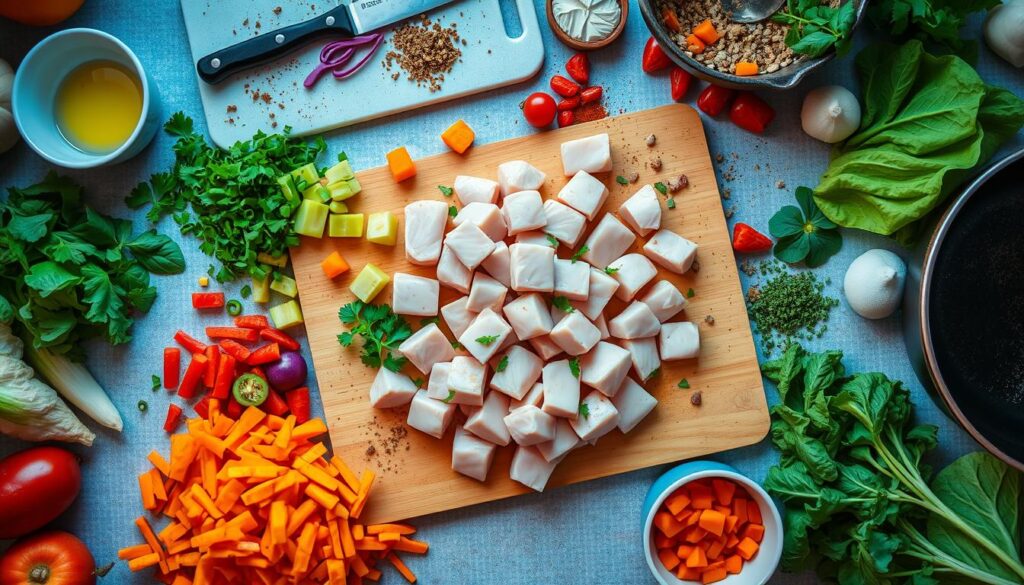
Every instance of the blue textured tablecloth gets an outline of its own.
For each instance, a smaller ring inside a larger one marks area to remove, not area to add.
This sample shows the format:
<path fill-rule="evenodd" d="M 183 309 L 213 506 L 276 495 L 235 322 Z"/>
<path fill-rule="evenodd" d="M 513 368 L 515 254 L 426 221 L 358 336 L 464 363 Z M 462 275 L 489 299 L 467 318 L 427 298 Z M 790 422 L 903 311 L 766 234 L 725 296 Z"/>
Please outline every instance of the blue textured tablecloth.
<path fill-rule="evenodd" d="M 638 508 L 649 485 L 665 468 L 650 469 L 418 519 L 416 523 L 432 546 L 428 556 L 406 561 L 425 584 L 652 583 L 642 555 Z M 125 420 L 124 433 L 99 432 L 95 447 L 74 449 L 83 456 L 84 487 L 76 504 L 56 523 L 85 539 L 100 565 L 116 559 L 116 548 L 139 541 L 131 520 L 141 512 L 135 476 L 147 467 L 145 456 L 152 448 L 166 452 L 169 444 L 161 426 L 167 401 L 164 391 L 150 391 L 150 376 L 159 369 L 161 352 L 176 328 L 199 330 L 203 320 L 189 309 L 189 294 L 209 263 L 192 238 L 182 238 L 169 218 L 156 227 L 180 241 L 189 267 L 183 276 L 156 278 L 160 296 L 150 313 L 137 319 L 132 344 L 115 349 L 96 342 L 89 347 L 89 368 L 112 396 Z M 775 123 L 763 138 L 746 133 L 726 121 L 704 119 L 712 153 L 725 155 L 718 174 L 721 188 L 732 192 L 724 206 L 736 208 L 731 222 L 742 221 L 764 228 L 770 215 L 791 199 L 794 186 L 813 185 L 827 163 L 827 147 L 802 134 L 797 113 L 805 90 L 826 83 L 855 84 L 850 57 L 830 64 L 794 91 L 765 96 L 779 111 Z M 80 12 L 59 27 L 38 30 L 0 21 L 0 57 L 16 66 L 33 44 L 57 28 L 84 26 L 105 30 L 129 44 L 156 80 L 166 112 L 184 110 L 203 128 L 203 115 L 177 1 L 88 0 Z M 346 149 L 357 169 L 383 164 L 385 151 L 406 144 L 415 158 L 442 150 L 436 136 L 456 118 L 464 118 L 477 131 L 477 142 L 488 143 L 533 132 L 522 120 L 517 105 L 530 91 L 546 89 L 548 76 L 560 72 L 570 53 L 544 26 L 547 57 L 542 72 L 530 82 L 334 132 L 327 137 L 330 152 Z M 855 371 L 878 370 L 903 380 L 912 388 L 920 419 L 941 426 L 938 460 L 946 460 L 978 446 L 933 406 L 908 366 L 898 316 L 873 323 L 859 318 L 843 303 L 833 312 L 827 334 L 811 347 L 844 349 L 847 367 Z M 634 2 L 625 32 L 615 44 L 591 55 L 593 81 L 605 86 L 606 104 L 612 113 L 634 111 L 670 103 L 667 75 L 644 76 L 638 64 L 648 34 Z M 140 156 L 122 165 L 90 171 L 66 171 L 87 188 L 86 201 L 108 214 L 136 218 L 136 231 L 146 226 L 141 212 L 131 213 L 122 198 L 137 182 L 172 162 L 171 139 L 162 134 Z M 23 144 L 0 158 L 0 186 L 31 184 L 51 168 Z M 839 284 L 850 260 L 871 247 L 884 247 L 906 255 L 887 239 L 846 231 L 844 249 L 817 273 L 833 278 L 830 292 L 841 297 Z M 760 480 L 777 457 L 766 441 L 758 445 L 712 456 Z M 983 47 L 978 68 L 983 78 L 1024 96 L 1023 76 Z M 122 584 L 149 582 L 144 575 L 132 576 L 122 562 L 101 582 Z M 774 583 L 814 583 L 813 575 L 776 575 Z M 0 456 L 26 445 L 0 437 Z M 135 405 L 140 398 L 150 401 L 150 411 L 140 414 Z M 981 33 L 977 18 L 967 30 L 974 37 Z M 394 572 L 387 569 L 386 582 L 401 582 Z M 1009 147 L 1019 148 L 1024 141 L 1019 134 Z M 314 413 L 323 412 L 314 391 Z M 543 20 L 543 0 L 535 0 Z"/>

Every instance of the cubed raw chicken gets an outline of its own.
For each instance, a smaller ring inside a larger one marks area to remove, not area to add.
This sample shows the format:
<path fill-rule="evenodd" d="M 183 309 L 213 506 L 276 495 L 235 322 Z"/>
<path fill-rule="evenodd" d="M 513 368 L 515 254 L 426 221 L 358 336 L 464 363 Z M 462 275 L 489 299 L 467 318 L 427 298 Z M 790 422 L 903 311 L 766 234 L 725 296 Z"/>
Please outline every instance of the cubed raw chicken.
<path fill-rule="evenodd" d="M 453 220 L 453 225 L 457 227 L 468 222 L 477 226 L 494 242 L 503 240 L 507 235 L 507 229 L 504 218 L 499 207 L 491 203 L 473 202 L 462 208 Z"/>
<path fill-rule="evenodd" d="M 589 393 L 583 400 L 579 407 L 581 414 L 570 422 L 571 426 L 582 441 L 593 442 L 617 427 L 620 418 L 617 409 L 609 398 L 596 390 Z"/>
<path fill-rule="evenodd" d="M 696 256 L 698 245 L 667 229 L 661 229 L 654 234 L 643 247 L 643 253 L 655 262 L 673 272 L 682 274 L 690 269 Z"/>
<path fill-rule="evenodd" d="M 573 176 L 559 192 L 557 196 L 558 200 L 584 215 L 588 220 L 592 220 L 596 217 L 607 198 L 609 194 L 608 188 L 599 180 L 586 172 L 580 172 Z"/>
<path fill-rule="evenodd" d="M 560 459 L 550 462 L 546 461 L 535 447 L 518 446 L 513 456 L 510 468 L 510 478 L 538 492 L 542 492 Z"/>
<path fill-rule="evenodd" d="M 612 262 L 608 267 L 613 270 L 612 277 L 621 284 L 614 294 L 617 298 L 625 302 L 631 301 L 639 290 L 651 281 L 657 274 L 657 269 L 650 260 L 641 254 L 631 253 L 623 256 Z"/>
<path fill-rule="evenodd" d="M 662 216 L 662 210 L 657 193 L 651 185 L 644 185 L 641 189 L 623 203 L 619 209 L 619 215 L 625 223 L 631 227 L 641 236 L 645 236 L 649 233 L 660 228 Z"/>
<path fill-rule="evenodd" d="M 394 372 L 380 367 L 369 390 L 371 405 L 375 408 L 383 409 L 403 406 L 411 402 L 417 391 L 416 384 L 406 375 Z"/>
<path fill-rule="evenodd" d="M 483 261 L 482 267 L 487 273 L 507 287 L 511 287 L 510 264 L 510 253 L 507 244 L 503 241 L 495 242 L 495 248 L 489 257 Z"/>
<path fill-rule="evenodd" d="M 647 381 L 661 366 L 661 362 L 657 345 L 657 341 L 655 337 L 646 338 L 631 340 L 622 340 L 620 343 L 622 347 L 629 351 L 634 370 L 638 378 L 643 381 Z"/>
<path fill-rule="evenodd" d="M 530 244 L 517 244 L 510 245 L 510 260 L 511 288 L 518 292 L 552 292 L 554 287 L 554 264 L 555 250 L 549 247 Z"/>
<path fill-rule="evenodd" d="M 468 310 L 468 297 L 463 296 L 441 308 L 441 313 L 442 317 L 455 338 L 458 338 L 479 314 Z"/>
<path fill-rule="evenodd" d="M 552 304 L 549 309 L 549 312 L 553 323 L 557 324 L 565 317 L 570 313 L 559 308 L 553 303 Z"/>
<path fill-rule="evenodd" d="M 680 291 L 670 282 L 666 280 L 660 280 L 654 284 L 651 289 L 639 300 L 647 305 L 662 323 L 672 318 L 686 307 L 687 301 Z"/>
<path fill-rule="evenodd" d="M 435 363 L 429 375 L 427 387 L 427 395 L 431 398 L 438 400 L 448 400 L 449 395 L 448 378 L 451 367 L 451 362 Z"/>
<path fill-rule="evenodd" d="M 503 306 L 508 290 L 506 287 L 495 279 L 485 274 L 478 274 L 474 277 L 466 308 L 471 311 L 478 313 L 486 308 L 490 308 L 495 311 L 499 311 Z"/>
<path fill-rule="evenodd" d="M 575 248 L 586 226 L 586 219 L 583 215 L 567 205 L 553 199 L 548 199 L 543 202 L 543 209 L 546 220 L 544 231 L 557 239 L 571 248 Z"/>
<path fill-rule="evenodd" d="M 443 402 L 429 397 L 427 390 L 418 390 L 411 403 L 407 418 L 407 424 L 411 427 L 434 437 L 440 439 L 455 415 L 456 405 Z"/>
<path fill-rule="evenodd" d="M 519 346 L 512 346 L 500 360 L 490 381 L 490 388 L 499 391 L 516 400 L 522 399 L 538 380 L 542 371 L 543 361 L 533 353 L 526 349 Z M 503 362 L 504 368 L 499 370 Z"/>
<path fill-rule="evenodd" d="M 666 361 L 695 358 L 699 356 L 700 344 L 699 327 L 693 322 L 677 322 L 663 324 L 659 337 L 660 354 L 661 360 Z"/>
<path fill-rule="evenodd" d="M 511 326 L 497 313 L 487 307 L 478 314 L 477 318 L 470 325 L 459 337 L 459 341 L 471 355 L 484 364 L 497 353 L 505 339 L 512 331 Z"/>
<path fill-rule="evenodd" d="M 562 353 L 561 348 L 551 340 L 547 334 L 535 337 L 528 340 L 532 348 L 543 360 L 548 361 Z"/>
<path fill-rule="evenodd" d="M 513 411 L 506 415 L 504 421 L 512 438 L 518 445 L 529 446 L 551 441 L 555 438 L 555 425 L 556 419 L 536 406 L 527 405 Z"/>
<path fill-rule="evenodd" d="M 509 431 L 504 421 L 509 405 L 509 397 L 497 392 L 489 392 L 482 407 L 469 416 L 465 424 L 465 429 L 480 438 L 502 446 L 508 445 L 511 439 Z"/>
<path fill-rule="evenodd" d="M 619 413 L 618 427 L 624 433 L 628 433 L 640 423 L 657 405 L 658 401 L 641 386 L 631 379 L 627 377 L 611 400 Z"/>
<path fill-rule="evenodd" d="M 518 344 L 520 340 L 513 329 L 501 344 L 497 351 L 497 353 L 503 352 L 512 346 Z M 500 314 L 499 310 L 495 310 L 495 312 Z"/>
<path fill-rule="evenodd" d="M 616 345 L 607 342 L 601 341 L 589 352 L 581 358 L 580 362 L 582 383 L 600 391 L 607 396 L 613 397 L 621 385 L 622 381 L 628 374 L 631 363 L 630 352 Z"/>
<path fill-rule="evenodd" d="M 531 388 L 521 400 L 510 400 L 509 412 L 513 411 L 523 406 L 532 405 L 539 407 L 542 405 L 543 399 L 543 384 L 539 382 L 534 384 Z"/>
<path fill-rule="evenodd" d="M 604 269 L 591 268 L 589 273 L 588 298 L 584 301 L 573 301 L 571 304 L 586 315 L 590 320 L 595 320 L 602 315 L 605 308 L 610 300 L 614 295 L 620 285 L 614 278 L 606 273 Z"/>
<path fill-rule="evenodd" d="M 541 230 L 529 230 L 531 231 L 521 232 L 515 236 L 515 243 L 523 243 L 549 247 L 556 250 L 558 246 L 558 241 Z"/>
<path fill-rule="evenodd" d="M 458 258 L 454 251 L 449 246 L 444 246 L 437 267 L 437 277 L 440 283 L 464 294 L 468 294 L 473 276 L 473 271 L 465 266 Z"/>
<path fill-rule="evenodd" d="M 397 272 L 393 275 L 392 286 L 393 295 L 392 302 L 392 308 L 395 313 L 403 315 L 422 316 L 433 316 L 437 314 L 440 286 L 438 280 Z"/>
<path fill-rule="evenodd" d="M 546 225 L 546 220 L 543 209 L 543 204 L 539 192 L 532 190 L 518 191 L 518 192 L 505 196 L 501 210 L 505 220 L 509 236 L 532 230 L 540 229 Z"/>
<path fill-rule="evenodd" d="M 500 164 L 497 171 L 499 184 L 504 197 L 517 192 L 529 190 L 537 191 L 541 188 L 546 178 L 546 174 L 521 159 Z"/>
<path fill-rule="evenodd" d="M 494 248 L 494 241 L 476 225 L 470 222 L 465 222 L 447 233 L 444 242 L 445 247 L 450 248 L 462 264 L 471 271 L 478 266 L 490 255 Z"/>
<path fill-rule="evenodd" d="M 589 297 L 590 265 L 584 262 L 555 258 L 554 263 L 554 293 L 565 297 L 571 300 L 584 301 Z"/>
<path fill-rule="evenodd" d="M 456 353 L 447 338 L 436 324 L 431 323 L 413 334 L 399 345 L 398 351 L 409 360 L 411 364 L 424 374 L 429 374 L 434 364 L 441 362 L 450 362 Z"/>
<path fill-rule="evenodd" d="M 450 398 L 449 402 L 453 404 L 464 404 L 474 406 L 483 405 L 487 370 L 486 364 L 482 363 L 471 357 L 465 356 L 453 356 L 447 382 Z"/>
<path fill-rule="evenodd" d="M 460 427 L 456 427 L 452 453 L 452 469 L 459 473 L 480 481 L 485 481 L 489 470 L 493 462 L 497 448 L 495 444 L 481 439 Z"/>
<path fill-rule="evenodd" d="M 488 179 L 470 176 L 459 175 L 454 179 L 453 189 L 463 206 L 467 206 L 475 202 L 492 204 L 497 201 L 499 192 L 499 184 L 495 181 Z"/>
<path fill-rule="evenodd" d="M 603 313 L 598 315 L 598 318 L 593 321 L 594 324 L 598 329 L 601 333 L 601 340 L 605 340 L 611 337 L 604 314 Z"/>
<path fill-rule="evenodd" d="M 433 200 L 418 200 L 407 205 L 404 212 L 405 218 L 405 256 L 410 263 L 420 265 L 433 265 L 437 263 L 441 253 L 442 242 L 448 218 L 448 205 L 444 202 Z"/>
<path fill-rule="evenodd" d="M 542 409 L 550 415 L 566 418 L 575 418 L 578 414 L 578 409 L 580 397 L 580 380 L 572 372 L 569 360 L 560 360 L 547 363 L 542 369 L 542 383 L 544 388 L 543 403 Z"/>
<path fill-rule="evenodd" d="M 580 257 L 599 269 L 604 269 L 612 262 L 622 256 L 635 240 L 634 234 L 624 225 L 610 213 L 606 213 L 597 225 L 591 232 L 584 245 L 589 249 Z"/>
<path fill-rule="evenodd" d="M 550 441 L 534 445 L 537 449 L 546 460 L 550 462 L 558 460 L 582 443 L 567 419 L 561 418 L 557 418 L 555 424 L 555 433 L 554 438 Z"/>
<path fill-rule="evenodd" d="M 549 334 L 549 338 L 564 351 L 571 356 L 581 355 L 591 350 L 600 340 L 600 331 L 579 311 L 574 311 L 562 319 L 554 326 Z"/>
<path fill-rule="evenodd" d="M 519 338 L 523 340 L 530 340 L 539 336 L 547 335 L 553 326 L 546 304 L 542 296 L 536 293 L 529 293 L 521 296 L 505 305 L 503 309 L 503 313 Z"/>
<path fill-rule="evenodd" d="M 639 301 L 634 301 L 629 305 L 618 315 L 609 321 L 609 332 L 616 338 L 627 340 L 656 336 L 661 329 L 661 323 L 647 305 Z"/>
<path fill-rule="evenodd" d="M 565 142 L 561 144 L 561 155 L 564 176 L 572 176 L 581 171 L 592 173 L 606 172 L 612 170 L 612 164 L 609 137 L 607 133 L 597 135 Z"/>

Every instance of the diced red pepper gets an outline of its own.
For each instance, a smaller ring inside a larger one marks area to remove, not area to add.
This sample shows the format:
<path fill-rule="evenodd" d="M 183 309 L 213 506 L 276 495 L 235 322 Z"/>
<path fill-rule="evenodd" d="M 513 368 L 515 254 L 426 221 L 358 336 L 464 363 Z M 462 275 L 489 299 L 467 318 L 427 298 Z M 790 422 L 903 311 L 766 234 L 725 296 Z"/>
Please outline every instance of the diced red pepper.
<path fill-rule="evenodd" d="M 557 111 L 570 111 L 575 109 L 581 105 L 581 99 L 578 95 L 577 97 L 562 99 L 564 100 L 559 101 L 556 107 Z"/>
<path fill-rule="evenodd" d="M 204 374 L 203 383 L 207 389 L 212 389 L 215 382 L 219 364 L 220 351 L 217 345 L 209 345 L 204 355 L 208 361 L 207 367 Z"/>
<path fill-rule="evenodd" d="M 230 418 L 237 420 L 244 411 L 243 407 L 237 401 L 234 397 L 233 394 L 229 394 L 226 410 L 227 413 Z"/>
<path fill-rule="evenodd" d="M 253 351 L 247 361 L 248 365 L 260 365 L 275 362 L 281 358 L 280 347 L 276 342 L 271 342 Z"/>
<path fill-rule="evenodd" d="M 299 387 L 286 393 L 285 397 L 289 408 L 296 419 L 297 424 L 301 424 L 310 420 L 311 416 L 310 396 L 308 387 Z"/>
<path fill-rule="evenodd" d="M 733 239 L 732 244 L 735 251 L 743 253 L 753 253 L 766 251 L 772 248 L 772 241 L 766 236 L 762 234 L 748 224 L 742 223 L 737 223 L 734 228 Z"/>
<path fill-rule="evenodd" d="M 661 48 L 653 37 L 650 37 L 644 47 L 642 59 L 642 70 L 647 73 L 650 73 L 664 69 L 671 65 L 671 61 Z"/>
<path fill-rule="evenodd" d="M 252 351 L 233 340 L 229 339 L 226 339 L 219 342 L 220 348 L 226 353 L 234 358 L 237 363 L 243 364 L 247 362 Z"/>
<path fill-rule="evenodd" d="M 193 409 L 201 418 L 206 419 L 209 417 L 209 410 L 210 402 L 213 398 L 208 394 L 207 394 L 193 406 Z"/>
<path fill-rule="evenodd" d="M 206 335 L 212 339 L 230 339 L 252 343 L 258 341 L 259 337 L 259 330 L 236 327 L 206 327 Z"/>
<path fill-rule="evenodd" d="M 581 52 L 574 55 L 568 60 L 565 66 L 566 72 L 578 83 L 582 85 L 588 84 L 589 78 L 590 67 L 588 58 L 586 54 Z"/>
<path fill-rule="evenodd" d="M 258 367 L 252 367 L 248 372 L 258 376 L 264 380 L 268 380 L 267 379 L 266 375 L 262 368 Z"/>
<path fill-rule="evenodd" d="M 192 293 L 192 304 L 193 308 L 202 310 L 205 309 L 212 309 L 223 308 L 225 305 L 225 295 L 221 292 L 202 292 L 200 293 Z"/>
<path fill-rule="evenodd" d="M 192 359 L 185 372 L 178 390 L 178 395 L 182 398 L 187 400 L 195 397 L 197 388 L 204 376 L 209 360 L 202 354 L 193 354 Z"/>
<path fill-rule="evenodd" d="M 602 86 L 591 86 L 583 90 L 580 94 L 581 104 L 587 104 L 599 101 L 603 94 L 603 90 Z"/>
<path fill-rule="evenodd" d="M 268 328 L 261 330 L 260 335 L 265 340 L 278 343 L 284 349 L 293 351 L 297 351 L 301 348 L 299 342 L 286 333 L 280 330 L 271 328 Z"/>
<path fill-rule="evenodd" d="M 718 116 L 729 104 L 732 100 L 736 92 L 731 89 L 714 85 L 710 85 L 703 90 L 698 98 L 697 103 L 698 108 L 711 116 Z"/>
<path fill-rule="evenodd" d="M 575 123 L 575 113 L 572 111 L 562 111 L 558 113 L 558 127 L 564 127 L 569 126 Z"/>
<path fill-rule="evenodd" d="M 674 67 L 670 73 L 670 82 L 671 96 L 673 101 L 681 101 L 685 96 L 688 90 L 692 80 L 692 75 L 678 67 Z"/>
<path fill-rule="evenodd" d="M 166 433 L 173 433 L 179 426 L 183 411 L 180 407 L 174 404 L 170 404 L 168 410 L 163 427 Z"/>
<path fill-rule="evenodd" d="M 267 317 L 263 315 L 241 315 L 234 318 L 234 322 L 237 327 L 261 330 L 271 326 Z"/>
<path fill-rule="evenodd" d="M 276 391 L 272 389 L 268 389 L 268 395 L 262 406 L 264 411 L 271 415 L 282 416 L 287 413 L 289 408 L 288 405 Z"/>
<path fill-rule="evenodd" d="M 180 348 L 169 347 L 164 349 L 163 360 L 163 386 L 168 389 L 173 389 L 177 387 L 179 382 L 180 368 Z"/>
<path fill-rule="evenodd" d="M 188 352 L 193 354 L 198 353 L 205 353 L 207 345 L 197 340 L 179 329 L 174 336 L 174 340 L 187 350 Z"/>
<path fill-rule="evenodd" d="M 563 76 L 559 75 L 554 75 L 550 81 L 550 86 L 553 91 L 560 96 L 566 98 L 572 98 L 579 94 L 581 88 L 578 84 Z"/>
<path fill-rule="evenodd" d="M 236 364 L 235 358 L 228 354 L 220 356 L 220 361 L 217 370 L 216 378 L 211 396 L 218 399 L 226 399 L 230 393 L 233 384 L 236 378 L 235 372 Z"/>
<path fill-rule="evenodd" d="M 741 92 L 735 99 L 730 110 L 730 119 L 738 126 L 752 133 L 762 134 L 775 117 L 775 111 L 766 101 L 751 92 Z"/>

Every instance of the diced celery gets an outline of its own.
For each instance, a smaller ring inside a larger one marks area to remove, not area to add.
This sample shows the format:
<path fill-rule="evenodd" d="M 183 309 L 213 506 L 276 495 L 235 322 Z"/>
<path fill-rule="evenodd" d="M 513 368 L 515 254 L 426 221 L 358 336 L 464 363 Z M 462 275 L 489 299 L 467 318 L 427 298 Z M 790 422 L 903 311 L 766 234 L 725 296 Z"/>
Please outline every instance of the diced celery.
<path fill-rule="evenodd" d="M 398 230 L 398 218 L 390 211 L 370 213 L 367 220 L 366 239 L 372 243 L 394 246 L 396 242 Z"/>
<path fill-rule="evenodd" d="M 298 201 L 299 195 L 295 188 L 293 177 L 289 174 L 278 177 L 277 181 L 281 188 L 283 194 L 286 199 L 291 202 Z"/>
<path fill-rule="evenodd" d="M 357 277 L 353 281 L 350 286 L 350 290 L 354 295 L 365 303 L 371 302 L 385 287 L 390 282 L 390 278 L 383 270 L 372 264 L 366 264 Z"/>
<path fill-rule="evenodd" d="M 261 263 L 279 267 L 283 267 L 287 266 L 289 258 L 288 255 L 283 253 L 277 256 L 273 256 L 267 253 L 262 252 L 257 255 L 257 260 Z"/>
<path fill-rule="evenodd" d="M 361 237 L 363 233 L 364 214 L 332 214 L 329 219 L 328 234 L 331 237 Z"/>
<path fill-rule="evenodd" d="M 346 181 L 355 177 L 353 170 L 348 160 L 344 160 L 331 167 L 325 171 L 324 176 L 327 178 L 328 182 Z"/>
<path fill-rule="evenodd" d="M 329 205 L 329 209 L 331 213 L 336 214 L 341 214 L 348 213 L 349 209 L 347 205 L 343 202 L 339 201 L 332 201 Z"/>
<path fill-rule="evenodd" d="M 277 329 L 286 329 L 303 323 L 303 318 L 300 306 L 297 301 L 292 300 L 273 307 L 269 311 L 271 320 Z"/>
<path fill-rule="evenodd" d="M 353 178 L 348 180 L 347 183 L 353 194 L 357 194 L 361 192 L 361 185 L 357 179 L 353 177 Z"/>
<path fill-rule="evenodd" d="M 329 211 L 328 206 L 320 202 L 308 199 L 304 199 L 299 207 L 294 220 L 294 231 L 299 234 L 317 238 L 322 238 Z"/>
<path fill-rule="evenodd" d="M 348 199 L 356 194 L 351 188 L 348 182 L 344 181 L 338 181 L 327 184 L 326 188 L 330 194 L 331 199 L 335 201 L 342 201 Z"/>
<path fill-rule="evenodd" d="M 252 300 L 256 303 L 268 303 L 270 300 L 270 285 L 269 287 L 270 276 L 265 276 L 261 278 L 252 277 Z"/>
<path fill-rule="evenodd" d="M 269 287 L 273 290 L 278 292 L 286 296 L 294 298 L 297 294 L 297 285 L 294 279 L 285 275 L 279 275 L 275 278 L 271 277 L 271 281 Z"/>
<path fill-rule="evenodd" d="M 310 163 L 291 171 L 291 175 L 298 184 L 301 180 L 305 185 L 310 186 L 319 181 L 319 175 L 314 163 Z"/>
<path fill-rule="evenodd" d="M 309 187 L 302 192 L 303 198 L 321 202 L 325 202 L 325 198 L 329 198 L 329 191 L 326 190 L 322 184 L 318 182 Z"/>

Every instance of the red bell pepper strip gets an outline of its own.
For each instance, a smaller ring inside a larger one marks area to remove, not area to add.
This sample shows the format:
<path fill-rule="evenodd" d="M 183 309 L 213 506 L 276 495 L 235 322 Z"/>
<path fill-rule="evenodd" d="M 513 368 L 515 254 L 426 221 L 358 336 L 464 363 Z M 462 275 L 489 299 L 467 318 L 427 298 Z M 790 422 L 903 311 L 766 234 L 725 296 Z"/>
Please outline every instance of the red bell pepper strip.
<path fill-rule="evenodd" d="M 579 85 L 566 77 L 559 75 L 554 75 L 550 81 L 550 86 L 553 91 L 560 96 L 566 98 L 572 98 L 579 94 L 581 89 Z"/>
<path fill-rule="evenodd" d="M 173 347 L 164 348 L 163 361 L 163 386 L 168 389 L 173 389 L 177 387 L 179 382 L 180 366 L 180 349 Z"/>
<path fill-rule="evenodd" d="M 674 67 L 670 73 L 670 83 L 671 97 L 673 101 L 681 101 L 685 96 L 690 86 L 692 79 L 692 75 L 678 67 Z"/>
<path fill-rule="evenodd" d="M 173 433 L 179 426 L 183 411 L 180 407 L 174 404 L 170 404 L 168 410 L 163 427 L 166 433 Z"/>
<path fill-rule="evenodd" d="M 241 315 L 234 318 L 234 322 L 236 327 L 261 330 L 271 326 L 267 317 L 263 315 Z"/>
<path fill-rule="evenodd" d="M 233 395 L 229 395 L 226 408 L 226 411 L 229 417 L 236 420 L 240 417 L 244 410 L 243 408 L 237 401 Z"/>
<path fill-rule="evenodd" d="M 219 342 L 219 346 L 224 352 L 233 357 L 236 361 L 236 363 L 246 363 L 249 358 L 251 351 L 234 340 L 226 339 Z"/>
<path fill-rule="evenodd" d="M 212 309 L 223 308 L 225 305 L 225 295 L 221 292 L 207 292 L 205 293 L 192 293 L 192 304 L 193 308 L 202 310 L 205 309 Z"/>
<path fill-rule="evenodd" d="M 572 56 L 567 62 L 565 66 L 566 71 L 573 80 L 582 85 L 588 84 L 589 80 L 590 67 L 588 58 L 585 53 L 580 52 Z"/>
<path fill-rule="evenodd" d="M 206 327 L 206 335 L 212 339 L 230 339 L 252 343 L 258 341 L 260 332 L 254 329 L 249 329 L 237 327 Z"/>
<path fill-rule="evenodd" d="M 650 37 L 644 47 L 642 59 L 642 70 L 647 73 L 650 73 L 664 69 L 671 65 L 671 61 L 661 48 L 653 37 Z"/>
<path fill-rule="evenodd" d="M 278 343 L 284 349 L 292 351 L 297 351 L 300 349 L 300 345 L 296 340 L 286 333 L 277 329 L 268 328 L 261 330 L 260 335 L 265 340 Z"/>
<path fill-rule="evenodd" d="M 711 116 L 718 116 L 729 104 L 732 100 L 736 92 L 731 89 L 714 85 L 710 85 L 701 92 L 698 98 L 697 103 L 698 108 Z"/>
<path fill-rule="evenodd" d="M 209 360 L 202 354 L 197 353 L 193 355 L 190 363 L 186 370 L 178 390 L 178 395 L 182 398 L 187 400 L 195 397 L 197 388 L 204 376 Z"/>
<path fill-rule="evenodd" d="M 247 363 L 250 365 L 260 365 L 279 361 L 281 356 L 280 347 L 277 343 L 271 342 L 254 350 L 251 354 Z"/>
<path fill-rule="evenodd" d="M 737 223 L 734 228 L 733 239 L 732 245 L 735 251 L 743 253 L 753 253 L 766 251 L 772 248 L 772 241 L 766 236 L 762 234 L 752 227 L 744 223 Z"/>
<path fill-rule="evenodd" d="M 213 389 L 219 364 L 220 352 L 218 346 L 214 345 L 209 345 L 204 355 L 208 361 L 207 367 L 204 373 L 203 384 L 208 389 Z"/>
<path fill-rule="evenodd" d="M 216 378 L 211 396 L 217 399 L 226 399 L 230 393 L 233 384 L 236 378 L 235 372 L 236 362 L 235 358 L 228 354 L 220 355 L 220 361 L 217 369 Z"/>
<path fill-rule="evenodd" d="M 301 424 L 310 420 L 311 416 L 310 396 L 308 387 L 300 387 L 287 392 L 285 396 L 288 406 L 292 414 L 296 416 L 296 423 Z"/>
<path fill-rule="evenodd" d="M 272 415 L 281 416 L 285 415 L 288 411 L 288 405 L 276 391 L 272 389 L 268 389 L 268 395 L 262 406 L 264 411 Z"/>
<path fill-rule="evenodd" d="M 209 394 L 207 394 L 193 406 L 193 409 L 201 418 L 206 419 L 209 417 L 209 408 L 210 402 L 212 398 Z"/>
<path fill-rule="evenodd" d="M 734 101 L 730 111 L 730 119 L 738 126 L 752 133 L 762 134 L 775 117 L 775 111 L 766 101 L 751 92 L 741 92 Z"/>
<path fill-rule="evenodd" d="M 581 104 L 587 104 L 599 101 L 603 94 L 603 90 L 602 86 L 589 86 L 580 93 Z"/>
<path fill-rule="evenodd" d="M 183 331 L 180 330 L 175 333 L 174 337 L 175 341 L 185 348 L 188 352 L 193 354 L 198 353 L 205 353 L 207 345 L 195 339 Z"/>

